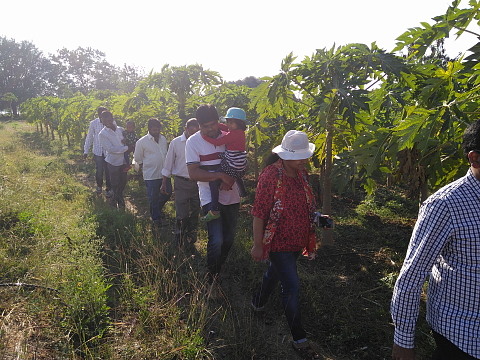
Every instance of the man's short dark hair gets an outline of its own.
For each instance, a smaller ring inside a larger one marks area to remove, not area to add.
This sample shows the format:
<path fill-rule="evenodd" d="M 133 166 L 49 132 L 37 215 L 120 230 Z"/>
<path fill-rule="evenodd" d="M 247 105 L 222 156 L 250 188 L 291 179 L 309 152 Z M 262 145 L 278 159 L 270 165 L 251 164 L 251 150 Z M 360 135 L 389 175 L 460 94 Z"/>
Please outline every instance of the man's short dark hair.
<path fill-rule="evenodd" d="M 157 118 L 151 118 L 148 120 L 148 124 L 147 125 L 149 130 L 152 127 L 160 127 L 161 130 L 162 128 L 162 126 L 160 122 Z"/>
<path fill-rule="evenodd" d="M 102 119 L 108 117 L 109 117 L 113 118 L 113 114 L 110 111 L 106 110 L 104 111 L 100 114 L 100 118 Z"/>
<path fill-rule="evenodd" d="M 209 122 L 213 121 L 217 121 L 220 119 L 219 118 L 217 110 L 214 105 L 208 104 L 204 104 L 200 106 L 199 106 L 196 111 L 196 118 L 199 124 L 202 125 Z"/>
<path fill-rule="evenodd" d="M 465 154 L 468 158 L 468 153 L 473 150 L 480 151 L 480 120 L 477 120 L 468 126 L 464 133 L 462 146 Z"/>
<path fill-rule="evenodd" d="M 186 125 L 187 128 L 193 127 L 197 127 L 198 129 L 199 125 L 198 120 L 195 118 L 189 118 L 191 119 L 187 120 Z"/>
<path fill-rule="evenodd" d="M 103 111 L 107 111 L 109 110 L 105 107 L 101 106 L 97 108 L 97 113 L 100 118 L 100 114 L 101 115 Z"/>

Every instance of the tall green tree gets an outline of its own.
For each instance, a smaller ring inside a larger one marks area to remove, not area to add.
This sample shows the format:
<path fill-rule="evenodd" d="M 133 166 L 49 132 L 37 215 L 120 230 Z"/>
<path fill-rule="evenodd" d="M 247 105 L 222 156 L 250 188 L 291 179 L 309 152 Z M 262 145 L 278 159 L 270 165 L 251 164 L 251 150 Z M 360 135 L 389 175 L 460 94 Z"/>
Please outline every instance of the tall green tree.
<path fill-rule="evenodd" d="M 10 97 L 11 101 L 8 101 L 8 105 L 11 109 L 13 116 L 18 117 L 18 105 L 29 98 L 41 95 L 45 93 L 48 78 L 48 74 L 51 69 L 50 63 L 48 59 L 44 57 L 43 53 L 35 47 L 33 43 L 27 41 L 17 42 L 13 39 L 8 39 L 5 37 L 0 37 L 0 97 L 8 93 L 13 94 L 15 98 Z"/>
<path fill-rule="evenodd" d="M 80 92 L 86 96 L 90 90 L 115 90 L 117 85 L 116 83 L 118 76 L 118 69 L 107 61 L 104 53 L 98 50 L 90 48 L 79 47 L 74 50 L 69 50 L 65 48 L 58 50 L 56 54 L 51 55 L 50 59 L 53 66 L 52 74 L 58 79 L 55 84 L 57 89 L 57 95 L 62 96 L 66 96 Z"/>

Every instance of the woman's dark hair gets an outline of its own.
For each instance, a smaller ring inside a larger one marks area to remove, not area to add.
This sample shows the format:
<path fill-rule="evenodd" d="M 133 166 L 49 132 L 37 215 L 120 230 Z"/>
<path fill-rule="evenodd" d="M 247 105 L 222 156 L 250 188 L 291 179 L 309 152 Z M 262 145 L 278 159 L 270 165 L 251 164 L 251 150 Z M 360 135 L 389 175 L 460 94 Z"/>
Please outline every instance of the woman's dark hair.
<path fill-rule="evenodd" d="M 279 155 L 276 153 L 271 153 L 267 158 L 265 161 L 265 167 L 266 167 L 276 162 L 280 159 Z"/>
<path fill-rule="evenodd" d="M 477 120 L 468 126 L 464 133 L 463 137 L 463 141 L 462 145 L 464 153 L 468 159 L 468 153 L 473 150 L 480 151 L 480 120 Z"/>
<path fill-rule="evenodd" d="M 199 124 L 202 125 L 209 122 L 213 121 L 217 121 L 220 119 L 219 118 L 217 110 L 214 105 L 208 104 L 203 104 L 198 107 L 196 111 L 196 118 Z"/>
<path fill-rule="evenodd" d="M 150 118 L 148 121 L 147 126 L 149 130 L 152 127 L 160 127 L 161 130 L 162 128 L 162 126 L 160 122 L 157 118 Z"/>

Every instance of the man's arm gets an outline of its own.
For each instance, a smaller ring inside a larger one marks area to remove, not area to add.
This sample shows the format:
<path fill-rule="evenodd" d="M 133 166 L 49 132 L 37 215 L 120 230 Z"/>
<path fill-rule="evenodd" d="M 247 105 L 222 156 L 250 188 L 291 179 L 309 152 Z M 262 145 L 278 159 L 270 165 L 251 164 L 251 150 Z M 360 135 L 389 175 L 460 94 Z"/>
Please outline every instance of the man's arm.
<path fill-rule="evenodd" d="M 189 174 L 191 180 L 209 182 L 219 180 L 223 181 L 220 187 L 220 190 L 231 190 L 235 181 L 235 179 L 226 174 L 222 172 L 211 172 L 204 170 L 200 168 L 200 164 L 188 164 L 187 167 Z"/>
<path fill-rule="evenodd" d="M 115 146 L 112 142 L 108 137 L 108 136 L 103 133 L 99 133 L 99 140 L 102 146 L 105 150 L 111 154 L 122 154 L 129 150 L 129 146 L 121 145 L 123 146 Z"/>
<path fill-rule="evenodd" d="M 94 136 L 93 131 L 94 133 L 92 121 L 89 126 L 89 127 L 85 141 L 84 148 L 84 158 L 86 158 L 87 157 L 91 146 L 93 142 L 93 138 Z"/>
<path fill-rule="evenodd" d="M 415 225 L 404 262 L 394 288 L 390 309 L 395 328 L 394 335 L 394 346 L 392 350 L 392 358 L 398 360 L 407 360 L 413 353 L 416 324 L 419 312 L 421 294 L 423 285 L 452 231 L 448 208 L 444 201 L 437 199 L 424 202 L 421 207 L 417 221 Z"/>
<path fill-rule="evenodd" d="M 143 163 L 143 142 L 140 142 L 136 144 L 134 152 L 134 159 L 137 164 L 142 165 Z"/>

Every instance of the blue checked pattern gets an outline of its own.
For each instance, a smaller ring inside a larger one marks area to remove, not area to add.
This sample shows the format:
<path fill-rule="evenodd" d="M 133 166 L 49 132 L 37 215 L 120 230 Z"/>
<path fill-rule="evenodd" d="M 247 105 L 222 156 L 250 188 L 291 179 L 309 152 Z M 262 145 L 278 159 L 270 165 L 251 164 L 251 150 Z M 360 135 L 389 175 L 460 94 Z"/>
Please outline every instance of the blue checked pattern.
<path fill-rule="evenodd" d="M 406 348 L 414 348 L 415 327 L 419 311 L 420 296 L 425 279 L 430 274 L 427 297 L 427 320 L 432 329 L 444 336 L 459 348 L 474 357 L 480 359 L 480 183 L 469 169 L 466 176 L 440 189 L 423 203 L 409 245 L 404 263 L 394 289 L 391 305 L 391 313 L 395 326 L 394 343 Z"/>

